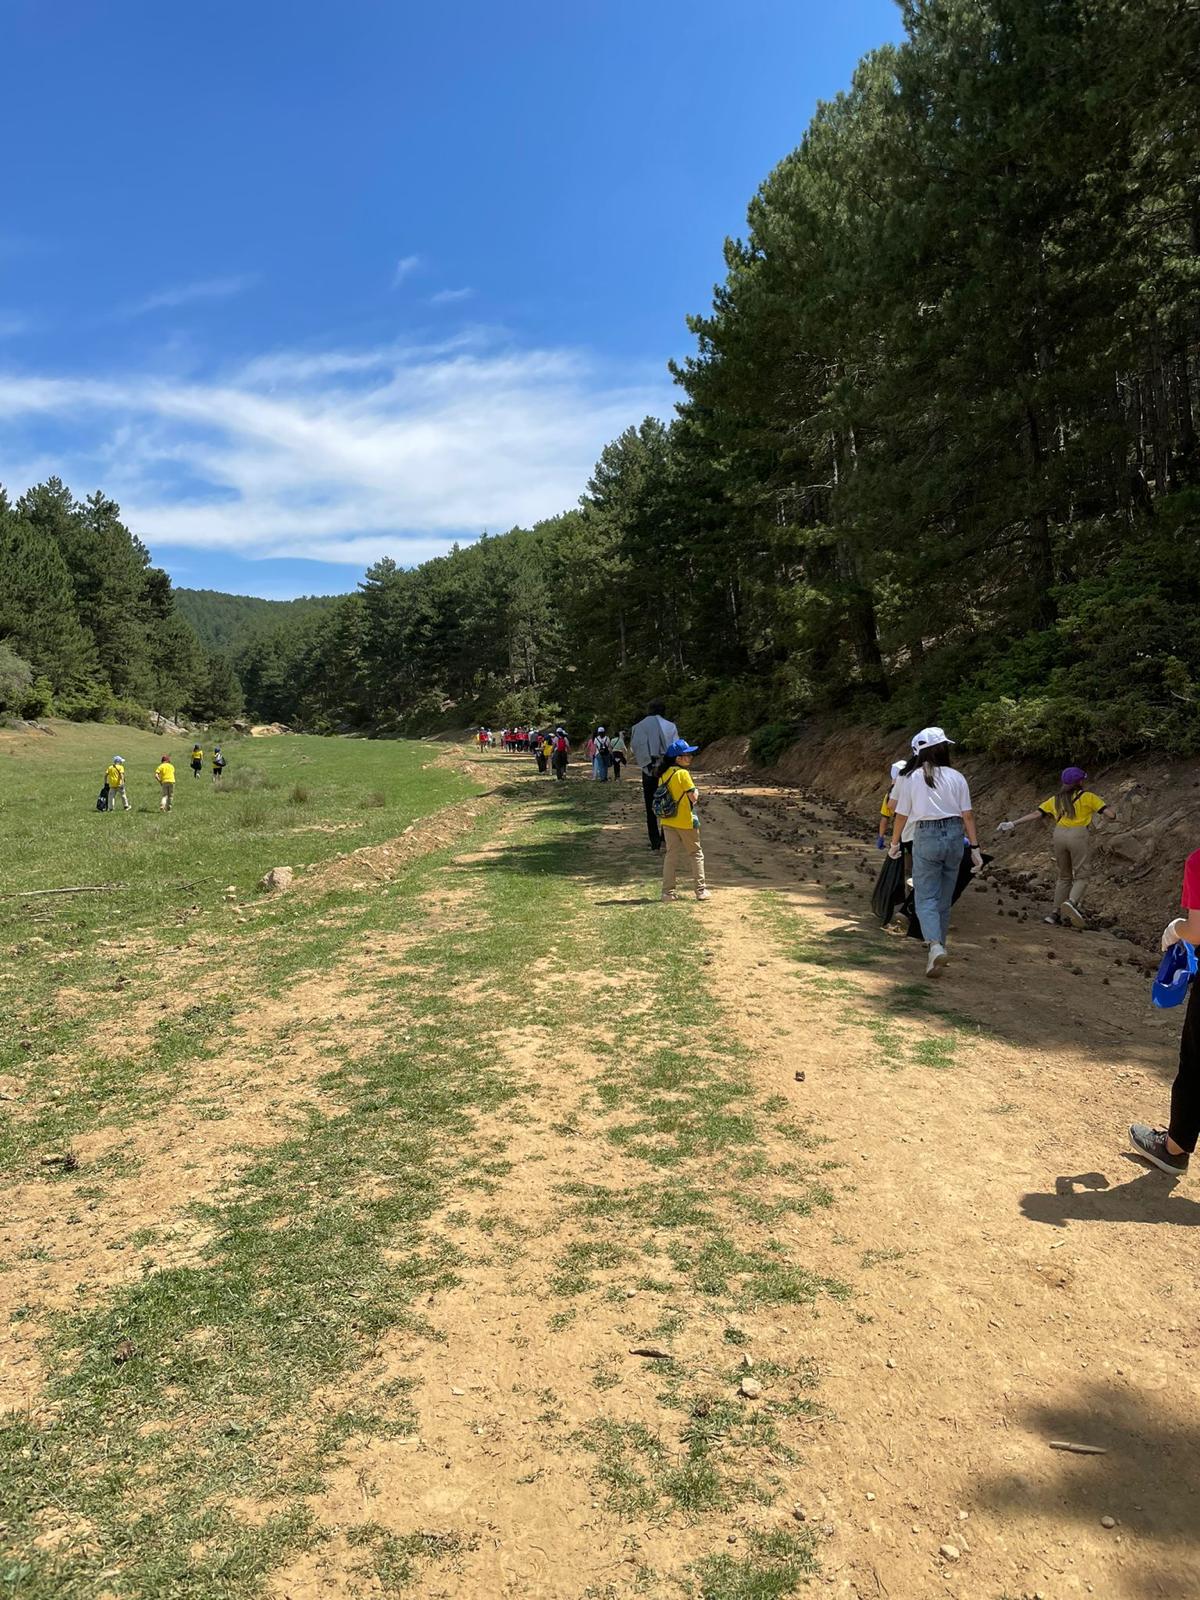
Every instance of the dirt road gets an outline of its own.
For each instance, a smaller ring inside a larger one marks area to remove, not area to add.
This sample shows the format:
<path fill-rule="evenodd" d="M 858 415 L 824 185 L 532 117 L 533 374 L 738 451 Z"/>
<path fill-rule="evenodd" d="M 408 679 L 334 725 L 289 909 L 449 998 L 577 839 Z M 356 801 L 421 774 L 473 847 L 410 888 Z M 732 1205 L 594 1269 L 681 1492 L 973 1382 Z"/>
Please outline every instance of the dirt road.
<path fill-rule="evenodd" d="M 705 843 L 714 898 L 704 908 L 659 906 L 634 784 L 614 794 L 582 875 L 602 867 L 625 887 L 589 889 L 593 916 L 661 919 L 659 938 L 692 941 L 764 1105 L 802 1118 L 818 1141 L 834 1204 L 784 1222 L 782 1232 L 812 1270 L 851 1289 L 808 1306 L 763 1305 L 740 1320 L 758 1369 L 803 1362 L 819 1398 L 773 1504 L 755 1514 L 686 1519 L 614 1514 L 578 1450 L 548 1442 L 545 1397 L 553 1392 L 574 1441 L 607 1412 L 668 1437 L 653 1383 L 629 1378 L 615 1396 L 596 1395 L 593 1373 L 630 1342 L 620 1274 L 581 1324 L 558 1331 L 543 1288 L 562 1235 L 547 1198 L 568 1179 L 613 1182 L 630 1175 L 602 1138 L 604 1107 L 588 1097 L 598 1062 L 575 1035 L 550 1059 L 531 1046 L 522 1063 L 534 1076 L 531 1118 L 507 1145 L 515 1166 L 491 1200 L 492 1226 L 523 1231 L 520 1259 L 480 1268 L 430 1312 L 440 1344 L 409 1354 L 455 1382 L 424 1394 L 420 1442 L 360 1445 L 321 1508 L 323 1518 L 345 1521 L 365 1481 L 408 1529 L 415 1515 L 482 1540 L 452 1565 L 424 1568 L 418 1592 L 430 1596 L 773 1595 L 792 1591 L 734 1571 L 688 1588 L 689 1563 L 727 1528 L 730 1545 L 792 1520 L 817 1535 L 820 1589 L 861 1598 L 1015 1600 L 1018 1596 L 1188 1599 L 1200 1594 L 1200 1425 L 1197 1421 L 1196 1197 L 1124 1154 L 1125 1123 L 1162 1114 L 1179 1021 L 1151 1012 L 1136 952 L 1110 938 L 1047 928 L 1020 895 L 986 884 L 967 895 L 955 914 L 952 963 L 939 986 L 924 980 L 921 946 L 875 927 L 867 904 L 878 857 L 831 806 L 733 777 L 705 779 Z M 640 1029 L 620 970 L 577 979 L 571 1006 L 602 1004 L 636 1064 Z M 280 1586 L 290 1598 L 335 1592 L 340 1564 L 327 1554 Z M 670 1353 L 712 1362 L 711 1345 L 689 1324 Z M 1104 1454 L 1057 1452 L 1052 1440 L 1092 1446 Z"/>

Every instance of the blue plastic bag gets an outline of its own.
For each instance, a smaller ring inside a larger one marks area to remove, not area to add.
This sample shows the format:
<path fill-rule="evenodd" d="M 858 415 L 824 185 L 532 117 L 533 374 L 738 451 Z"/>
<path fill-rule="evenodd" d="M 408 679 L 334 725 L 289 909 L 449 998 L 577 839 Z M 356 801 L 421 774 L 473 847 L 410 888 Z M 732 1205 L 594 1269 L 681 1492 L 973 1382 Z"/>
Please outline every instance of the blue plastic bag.
<path fill-rule="evenodd" d="M 1185 940 L 1179 940 L 1166 951 L 1152 985 L 1152 1005 L 1164 1010 L 1177 1006 L 1186 998 L 1190 984 L 1197 974 L 1198 966 L 1196 948 Z"/>

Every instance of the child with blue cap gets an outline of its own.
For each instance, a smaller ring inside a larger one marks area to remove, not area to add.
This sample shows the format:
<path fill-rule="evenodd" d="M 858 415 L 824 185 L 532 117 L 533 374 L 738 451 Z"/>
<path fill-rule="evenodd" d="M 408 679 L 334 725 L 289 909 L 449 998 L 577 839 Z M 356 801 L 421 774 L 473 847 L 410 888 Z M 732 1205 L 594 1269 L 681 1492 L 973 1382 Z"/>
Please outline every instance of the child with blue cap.
<path fill-rule="evenodd" d="M 1164 1172 L 1177 1176 L 1185 1174 L 1200 1135 L 1200 1010 L 1200 985 L 1191 981 L 1183 1027 L 1177 1074 L 1172 1087 L 1168 1127 L 1156 1128 L 1135 1122 L 1129 1129 L 1130 1140 L 1136 1152 Z M 1182 940 L 1194 947 L 1200 942 L 1200 850 L 1196 850 L 1186 860 L 1181 901 L 1185 915 L 1174 919 L 1162 933 L 1162 948 L 1165 953 Z"/>
<path fill-rule="evenodd" d="M 691 872 L 697 900 L 707 900 L 710 896 L 705 879 L 704 859 L 700 841 L 700 824 L 696 811 L 699 793 L 689 770 L 692 758 L 698 749 L 679 737 L 669 745 L 664 753 L 653 798 L 654 814 L 662 826 L 665 849 L 661 897 L 664 902 L 676 900 L 675 886 L 680 869 L 685 863 Z"/>

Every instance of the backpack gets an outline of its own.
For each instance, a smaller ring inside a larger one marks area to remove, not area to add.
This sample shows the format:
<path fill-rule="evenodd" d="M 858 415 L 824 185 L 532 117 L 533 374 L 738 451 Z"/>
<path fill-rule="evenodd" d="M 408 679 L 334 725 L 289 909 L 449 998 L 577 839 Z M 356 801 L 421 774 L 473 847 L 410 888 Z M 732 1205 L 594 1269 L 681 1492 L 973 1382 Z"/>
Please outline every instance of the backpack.
<path fill-rule="evenodd" d="M 558 754 L 567 754 L 567 740 L 561 736 L 555 740 L 554 747 L 554 752 Z"/>
<path fill-rule="evenodd" d="M 669 790 L 669 779 L 680 769 L 672 767 L 664 775 L 657 786 L 652 799 L 652 809 L 655 817 L 661 821 L 674 818 L 678 810 L 678 801 Z"/>

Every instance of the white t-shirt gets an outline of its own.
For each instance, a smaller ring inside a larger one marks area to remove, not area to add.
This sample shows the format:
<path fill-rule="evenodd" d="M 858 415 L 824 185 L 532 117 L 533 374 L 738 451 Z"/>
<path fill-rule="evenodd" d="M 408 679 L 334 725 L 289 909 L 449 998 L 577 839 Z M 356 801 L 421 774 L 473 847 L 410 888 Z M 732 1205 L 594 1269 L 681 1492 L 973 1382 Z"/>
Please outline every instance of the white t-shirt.
<path fill-rule="evenodd" d="M 912 774 L 897 781 L 895 806 L 897 811 L 907 817 L 909 824 L 946 818 L 960 818 L 973 807 L 966 778 L 955 769 L 947 767 L 933 768 L 935 783 L 933 787 L 926 783 L 923 769 L 918 768 Z"/>

